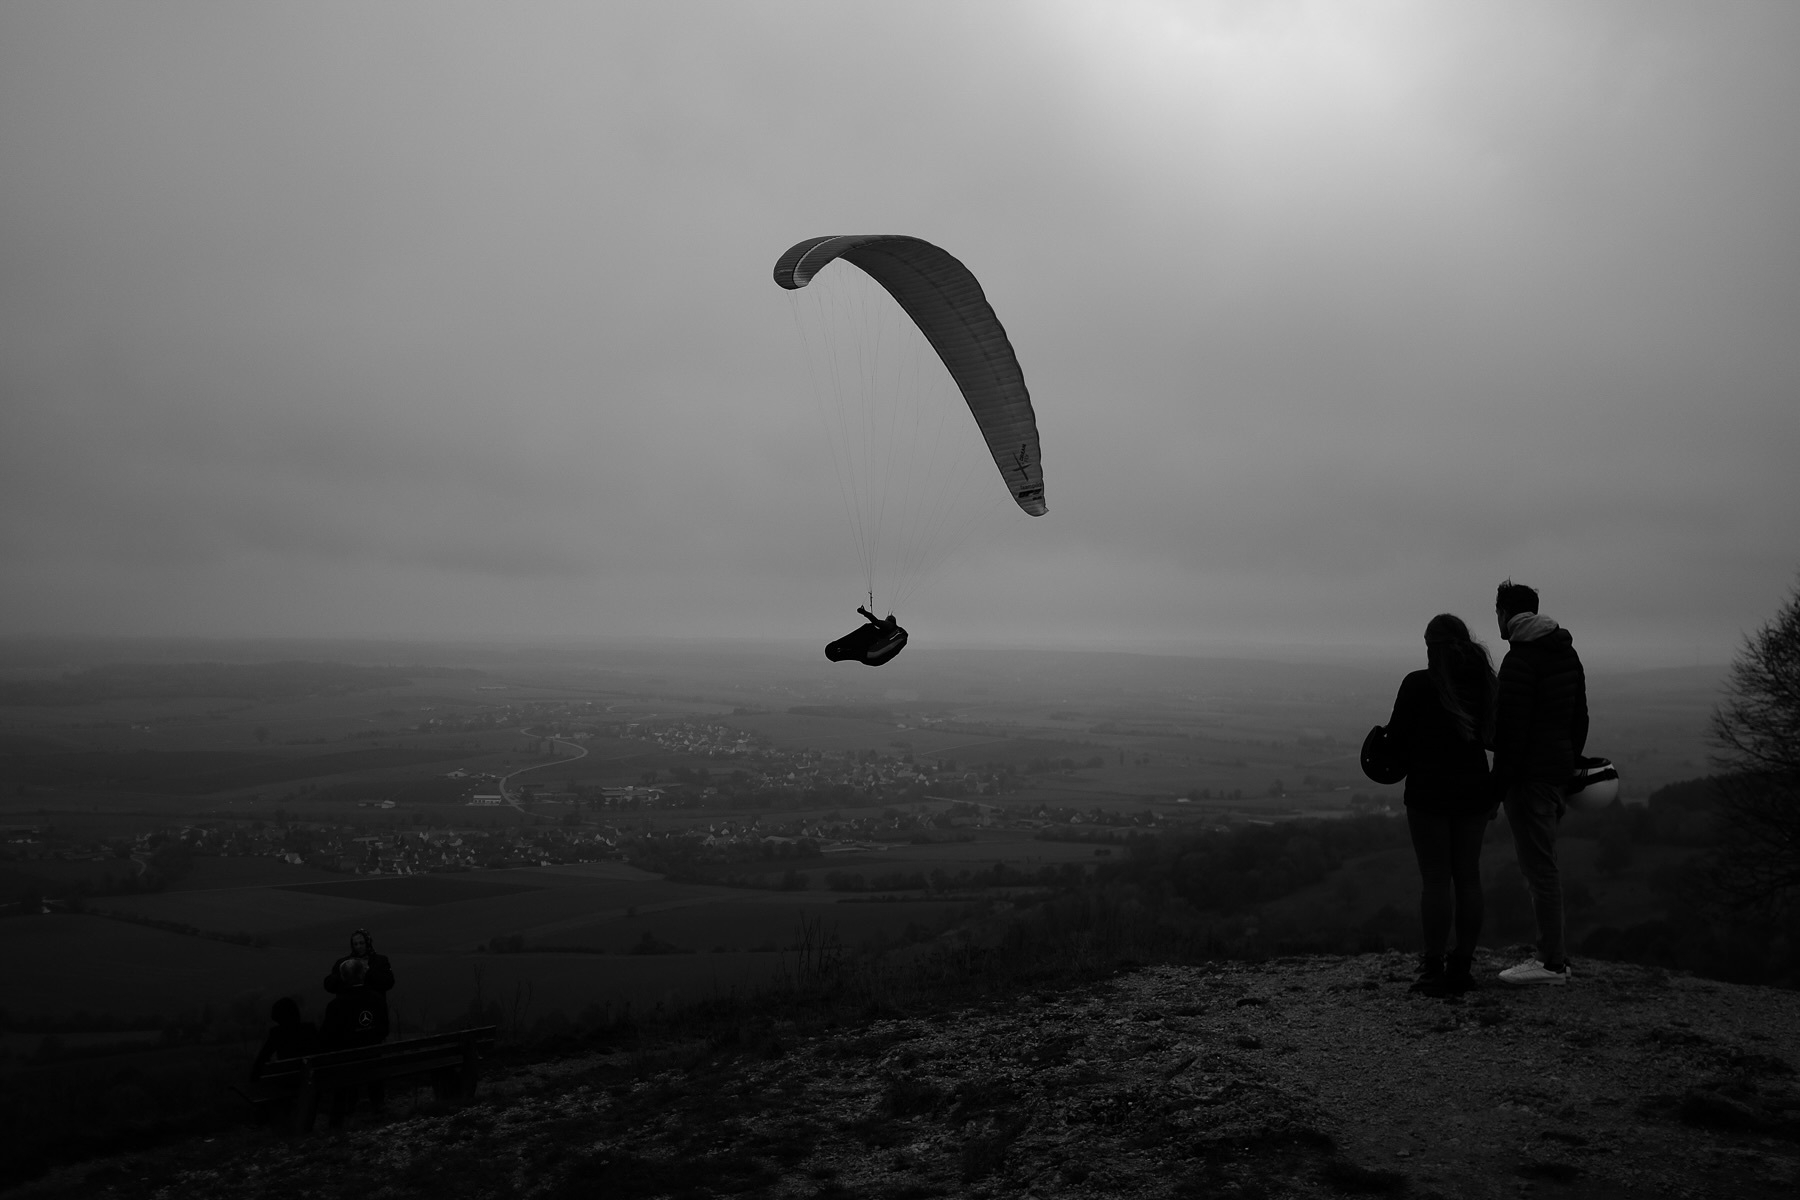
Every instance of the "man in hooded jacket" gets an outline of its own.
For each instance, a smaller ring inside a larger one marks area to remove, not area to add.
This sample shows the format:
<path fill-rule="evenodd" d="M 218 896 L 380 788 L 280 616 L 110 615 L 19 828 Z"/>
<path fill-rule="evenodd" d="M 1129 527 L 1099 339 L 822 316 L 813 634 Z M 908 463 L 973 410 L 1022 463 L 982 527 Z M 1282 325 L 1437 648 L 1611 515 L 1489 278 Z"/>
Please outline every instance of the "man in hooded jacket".
<path fill-rule="evenodd" d="M 1565 948 L 1563 895 L 1555 849 L 1556 831 L 1566 807 L 1566 793 L 1585 745 L 1589 726 L 1584 670 L 1567 631 L 1540 612 L 1536 590 L 1508 580 L 1497 589 L 1496 613 L 1502 635 L 1510 645 L 1498 675 L 1493 776 L 1512 831 L 1519 866 L 1531 894 L 1538 932 L 1538 957 L 1500 972 L 1500 980 L 1509 984 L 1566 984 L 1570 978 Z"/>
<path fill-rule="evenodd" d="M 328 1052 L 378 1044 L 386 1039 L 388 1029 L 385 996 L 369 985 L 370 970 L 364 959 L 352 956 L 340 960 L 336 974 L 334 997 L 327 1006 L 320 1032 L 320 1047 Z M 354 1105 L 358 1088 L 354 1084 L 333 1090 L 329 1119 L 332 1129 L 341 1126 L 348 1112 Z M 379 1079 L 366 1084 L 372 1108 L 379 1113 L 385 1102 L 385 1085 Z"/>
<path fill-rule="evenodd" d="M 335 961 L 322 986 L 335 997 L 328 1007 L 322 1034 L 338 1048 L 379 1043 L 386 1039 L 390 1027 L 387 994 L 395 984 L 390 958 L 374 951 L 372 938 L 365 929 L 356 929 L 350 937 L 350 954 Z M 385 1085 L 379 1080 L 366 1085 L 372 1107 L 379 1112 L 385 1103 Z M 341 1123 L 345 1104 L 341 1096 L 334 1101 L 333 1122 Z"/>
<path fill-rule="evenodd" d="M 371 937 L 365 929 L 356 929 L 350 937 L 350 954 L 336 960 L 323 982 L 324 989 L 335 995 L 347 987 L 342 970 L 343 964 L 350 959 L 362 960 L 366 969 L 365 981 L 360 985 L 366 989 L 374 1006 L 378 1010 L 380 1026 L 385 1031 L 388 1026 L 387 992 L 393 988 L 395 980 L 390 960 L 387 956 L 375 952 Z"/>

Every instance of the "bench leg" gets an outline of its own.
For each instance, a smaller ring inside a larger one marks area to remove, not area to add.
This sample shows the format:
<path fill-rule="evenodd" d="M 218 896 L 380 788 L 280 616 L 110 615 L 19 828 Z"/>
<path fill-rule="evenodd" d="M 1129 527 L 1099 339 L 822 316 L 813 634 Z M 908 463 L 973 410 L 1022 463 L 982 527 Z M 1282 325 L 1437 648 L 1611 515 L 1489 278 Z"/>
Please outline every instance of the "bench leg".
<path fill-rule="evenodd" d="M 480 1056 L 472 1043 L 465 1043 L 463 1061 L 460 1071 L 460 1098 L 468 1102 L 474 1098 L 480 1070 Z"/>
<path fill-rule="evenodd" d="M 291 1116 L 289 1128 L 292 1133 L 302 1135 L 309 1133 L 312 1129 L 316 1118 L 319 1100 L 319 1088 L 309 1081 L 300 1090 L 292 1102 L 290 1110 Z"/>

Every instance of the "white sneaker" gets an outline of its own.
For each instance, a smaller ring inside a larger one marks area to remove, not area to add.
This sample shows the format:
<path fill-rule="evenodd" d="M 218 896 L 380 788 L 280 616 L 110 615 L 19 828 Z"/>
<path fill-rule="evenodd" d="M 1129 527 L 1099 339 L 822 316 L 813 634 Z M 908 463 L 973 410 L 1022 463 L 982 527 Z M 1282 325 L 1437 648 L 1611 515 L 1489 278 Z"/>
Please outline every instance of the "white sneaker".
<path fill-rule="evenodd" d="M 1566 962 L 1561 972 L 1548 970 L 1540 960 L 1532 959 L 1501 971 L 1498 977 L 1501 982 L 1511 985 L 1543 984 L 1548 985 L 1566 985 L 1573 973 Z"/>

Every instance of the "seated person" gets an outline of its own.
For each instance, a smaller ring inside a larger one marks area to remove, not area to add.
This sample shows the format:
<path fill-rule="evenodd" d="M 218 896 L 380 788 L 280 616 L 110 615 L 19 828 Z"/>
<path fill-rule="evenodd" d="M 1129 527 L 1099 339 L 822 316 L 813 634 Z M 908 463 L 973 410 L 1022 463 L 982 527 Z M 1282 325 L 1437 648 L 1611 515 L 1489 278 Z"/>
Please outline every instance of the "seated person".
<path fill-rule="evenodd" d="M 251 1078 L 258 1077 L 267 1063 L 276 1060 L 302 1057 L 318 1049 L 319 1032 L 314 1023 L 301 1021 L 299 1006 L 293 998 L 284 997 L 274 1002 L 269 1016 L 274 1026 L 269 1032 L 251 1067 Z"/>
<path fill-rule="evenodd" d="M 826 646 L 826 657 L 832 661 L 856 660 L 871 666 L 879 666 L 891 659 L 907 644 L 908 633 L 899 625 L 891 613 L 885 618 L 878 618 L 866 608 L 859 605 L 857 611 L 866 618 L 868 623 Z"/>
<path fill-rule="evenodd" d="M 313 1023 L 301 1021 L 299 1007 L 295 999 L 284 997 L 274 1002 L 269 1015 L 273 1025 L 250 1068 L 250 1079 L 254 1081 L 260 1078 L 271 1062 L 302 1057 L 320 1050 L 318 1029 Z M 245 1096 L 251 1104 L 255 1121 L 260 1124 L 279 1124 L 285 1126 L 290 1111 L 291 1097 L 283 1095 L 259 1095 Z"/>

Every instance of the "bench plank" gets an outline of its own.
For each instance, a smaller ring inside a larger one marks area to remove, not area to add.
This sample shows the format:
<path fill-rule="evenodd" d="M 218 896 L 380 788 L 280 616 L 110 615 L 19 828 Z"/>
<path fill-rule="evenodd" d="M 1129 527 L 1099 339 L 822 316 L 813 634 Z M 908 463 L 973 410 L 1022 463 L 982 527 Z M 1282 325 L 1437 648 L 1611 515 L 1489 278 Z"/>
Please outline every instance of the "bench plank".
<path fill-rule="evenodd" d="M 482 1059 L 497 1042 L 497 1026 L 484 1026 L 432 1036 L 271 1061 L 251 1081 L 257 1099 L 272 1102 L 285 1111 L 292 1132 L 306 1132 L 313 1126 L 321 1097 L 338 1089 L 404 1076 L 428 1075 L 438 1098 L 473 1098 Z"/>

